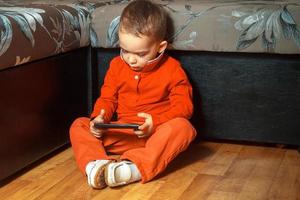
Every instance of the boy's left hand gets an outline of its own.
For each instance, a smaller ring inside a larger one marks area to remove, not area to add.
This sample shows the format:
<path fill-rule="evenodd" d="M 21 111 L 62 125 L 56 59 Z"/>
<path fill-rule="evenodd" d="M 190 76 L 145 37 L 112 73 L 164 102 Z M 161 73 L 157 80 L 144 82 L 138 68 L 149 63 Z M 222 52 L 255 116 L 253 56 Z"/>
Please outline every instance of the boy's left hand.
<path fill-rule="evenodd" d="M 143 138 L 147 137 L 151 134 L 153 127 L 153 123 L 152 116 L 150 114 L 146 113 L 138 113 L 137 116 L 140 117 L 144 118 L 145 119 L 145 123 L 143 123 L 143 124 L 139 126 L 139 130 L 134 131 L 134 132 L 139 138 Z"/>

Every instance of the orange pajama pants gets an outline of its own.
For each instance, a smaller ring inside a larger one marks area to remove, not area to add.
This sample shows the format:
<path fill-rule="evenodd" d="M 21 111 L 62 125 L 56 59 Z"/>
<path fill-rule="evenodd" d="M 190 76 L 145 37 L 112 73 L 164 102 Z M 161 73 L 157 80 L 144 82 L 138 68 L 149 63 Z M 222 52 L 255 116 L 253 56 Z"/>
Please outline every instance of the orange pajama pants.
<path fill-rule="evenodd" d="M 181 118 L 176 118 L 164 123 L 156 128 L 156 130 L 149 138 L 139 138 L 134 134 L 132 130 L 127 130 L 123 129 L 117 130 L 108 130 L 101 139 L 98 139 L 89 133 L 89 118 L 82 117 L 75 120 L 70 129 L 70 138 L 75 158 L 80 171 L 85 174 L 85 168 L 88 162 L 95 160 L 107 159 L 110 160 L 115 158 L 110 157 L 109 154 L 114 154 L 121 155 L 120 159 L 125 160 L 129 160 L 136 164 L 141 174 L 142 178 L 141 182 L 144 183 L 151 180 L 158 174 L 164 170 L 167 166 L 180 152 L 184 151 L 195 137 L 197 132 L 195 130 L 188 120 Z"/>

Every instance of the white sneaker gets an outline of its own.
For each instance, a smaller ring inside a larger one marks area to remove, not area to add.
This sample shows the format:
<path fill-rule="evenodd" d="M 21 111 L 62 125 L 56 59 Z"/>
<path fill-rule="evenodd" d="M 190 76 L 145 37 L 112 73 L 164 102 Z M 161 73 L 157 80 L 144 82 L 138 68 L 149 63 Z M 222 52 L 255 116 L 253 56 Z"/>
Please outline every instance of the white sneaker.
<path fill-rule="evenodd" d="M 105 182 L 105 175 L 104 169 L 105 171 L 105 167 L 108 163 L 113 162 L 110 160 L 96 160 L 88 163 L 86 167 L 86 172 L 89 186 L 96 189 L 102 189 L 106 187 L 107 186 Z"/>
<path fill-rule="evenodd" d="M 110 163 L 105 166 L 105 181 L 108 186 L 113 187 L 124 185 L 141 180 L 141 176 L 139 171 L 136 165 L 133 163 L 129 161 L 122 161 L 120 162 Z"/>

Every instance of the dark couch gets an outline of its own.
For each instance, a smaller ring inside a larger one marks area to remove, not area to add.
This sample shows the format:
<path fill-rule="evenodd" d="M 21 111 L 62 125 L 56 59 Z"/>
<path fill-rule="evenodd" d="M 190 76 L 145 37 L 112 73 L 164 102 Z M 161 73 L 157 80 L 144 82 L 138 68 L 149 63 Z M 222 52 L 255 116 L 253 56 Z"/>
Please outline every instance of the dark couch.
<path fill-rule="evenodd" d="M 189 77 L 194 89 L 194 104 L 195 108 L 192 121 L 198 132 L 197 140 L 200 141 L 204 138 L 209 139 L 215 139 L 276 144 L 300 145 L 299 123 L 299 102 L 300 96 L 299 92 L 300 58 L 296 55 L 281 55 L 259 54 L 205 52 L 195 51 L 191 52 L 183 51 L 169 51 L 168 53 L 180 60 L 185 70 Z M 116 49 L 97 49 L 98 69 L 98 86 L 100 87 L 111 58 L 119 53 Z M 94 98 L 98 95 L 97 90 Z"/>
<path fill-rule="evenodd" d="M 86 22 L 89 18 L 89 13 L 85 7 L 75 5 L 28 4 L 22 1 L 0 2 L 0 89 L 1 93 L 0 98 L 0 155 L 1 159 L 0 166 L 0 180 L 4 179 L 9 176 L 69 143 L 68 130 L 73 120 L 80 116 L 88 116 L 89 86 L 88 77 L 90 58 L 89 35 L 84 33 L 89 30 L 89 26 Z"/>

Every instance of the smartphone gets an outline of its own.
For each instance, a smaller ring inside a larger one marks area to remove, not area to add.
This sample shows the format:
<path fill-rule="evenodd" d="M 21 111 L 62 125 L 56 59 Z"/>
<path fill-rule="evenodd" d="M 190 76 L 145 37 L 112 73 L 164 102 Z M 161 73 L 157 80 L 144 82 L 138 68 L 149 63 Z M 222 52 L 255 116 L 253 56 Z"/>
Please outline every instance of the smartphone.
<path fill-rule="evenodd" d="M 121 124 L 105 123 L 94 123 L 94 127 L 98 129 L 107 129 L 111 128 L 116 129 L 131 129 L 138 130 L 139 124 Z"/>

